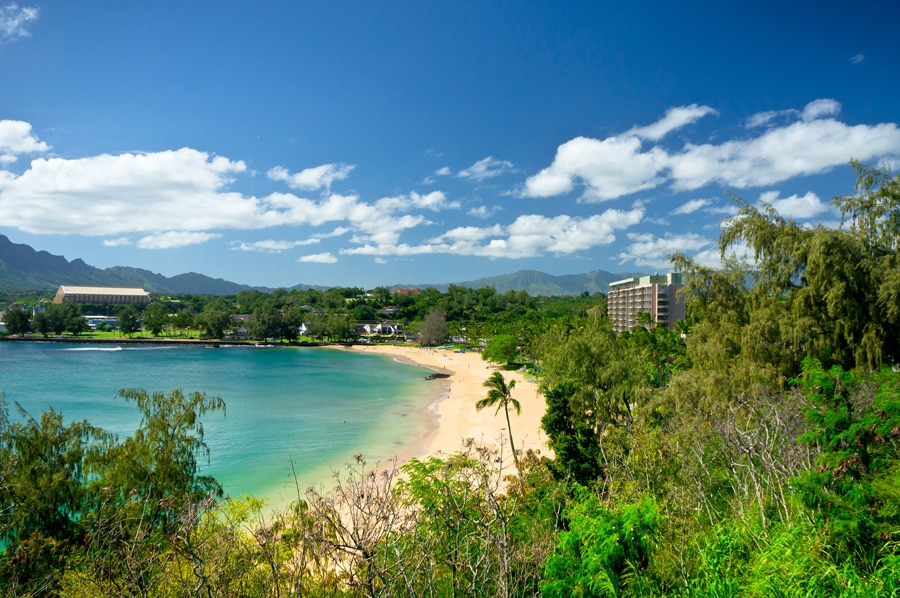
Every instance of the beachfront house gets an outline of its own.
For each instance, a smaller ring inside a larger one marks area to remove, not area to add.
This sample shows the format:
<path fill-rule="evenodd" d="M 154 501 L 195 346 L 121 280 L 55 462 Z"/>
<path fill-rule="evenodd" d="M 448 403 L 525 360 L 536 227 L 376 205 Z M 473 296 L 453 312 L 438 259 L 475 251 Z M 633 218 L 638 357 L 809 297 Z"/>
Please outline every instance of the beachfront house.
<path fill-rule="evenodd" d="M 399 336 L 403 334 L 402 329 L 399 323 L 391 321 L 370 321 L 368 322 L 362 321 L 357 323 L 356 330 L 360 336 Z"/>

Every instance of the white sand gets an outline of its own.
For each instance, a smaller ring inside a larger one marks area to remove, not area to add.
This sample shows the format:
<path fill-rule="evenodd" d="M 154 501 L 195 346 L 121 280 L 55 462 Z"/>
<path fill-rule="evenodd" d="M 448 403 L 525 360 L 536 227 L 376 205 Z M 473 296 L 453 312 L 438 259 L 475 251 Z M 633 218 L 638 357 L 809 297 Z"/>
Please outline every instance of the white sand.
<path fill-rule="evenodd" d="M 494 364 L 484 361 L 478 352 L 457 353 L 451 350 L 420 348 L 416 346 L 376 345 L 356 345 L 350 350 L 389 355 L 436 371 L 450 374 L 449 378 L 430 381 L 429 384 L 446 385 L 446 395 L 436 406 L 437 428 L 426 435 L 424 442 L 410 448 L 410 454 L 400 455 L 401 461 L 405 458 L 452 454 L 460 450 L 468 438 L 480 444 L 503 447 L 504 469 L 509 468 L 513 471 L 506 420 L 502 407 L 498 413 L 495 407 L 478 411 L 475 406 L 477 401 L 487 396 L 488 390 L 483 383 L 496 371 L 501 371 L 506 381 L 515 380 L 512 396 L 521 403 L 521 415 L 516 415 L 514 409 L 509 412 L 515 448 L 521 453 L 531 450 L 550 457 L 546 435 L 541 428 L 540 420 L 545 411 L 545 401 L 538 391 L 538 384 L 527 379 L 522 372 L 504 371 Z"/>

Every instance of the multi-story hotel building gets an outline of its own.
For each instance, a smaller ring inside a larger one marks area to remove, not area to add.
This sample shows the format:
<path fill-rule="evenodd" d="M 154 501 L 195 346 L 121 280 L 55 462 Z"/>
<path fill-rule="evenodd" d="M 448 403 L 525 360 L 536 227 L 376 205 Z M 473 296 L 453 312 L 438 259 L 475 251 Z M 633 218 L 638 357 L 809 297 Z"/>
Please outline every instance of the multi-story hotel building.
<path fill-rule="evenodd" d="M 652 322 L 665 324 L 670 327 L 677 321 L 685 318 L 685 308 L 683 298 L 676 292 L 683 286 L 681 273 L 672 273 L 665 275 L 653 275 L 630 278 L 610 283 L 608 298 L 608 315 L 612 321 L 614 330 L 620 332 L 632 330 L 637 324 L 637 313 L 649 313 Z"/>

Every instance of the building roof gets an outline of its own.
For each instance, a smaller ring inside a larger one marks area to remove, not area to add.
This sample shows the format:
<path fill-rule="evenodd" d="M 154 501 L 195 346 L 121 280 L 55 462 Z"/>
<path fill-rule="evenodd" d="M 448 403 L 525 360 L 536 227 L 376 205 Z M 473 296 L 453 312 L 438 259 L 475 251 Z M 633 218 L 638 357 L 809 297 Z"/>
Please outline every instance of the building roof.
<path fill-rule="evenodd" d="M 123 295 L 140 296 L 149 295 L 149 292 L 141 288 L 106 287 L 73 286 L 65 285 L 61 285 L 60 290 L 65 293 L 70 294 L 118 295 Z"/>

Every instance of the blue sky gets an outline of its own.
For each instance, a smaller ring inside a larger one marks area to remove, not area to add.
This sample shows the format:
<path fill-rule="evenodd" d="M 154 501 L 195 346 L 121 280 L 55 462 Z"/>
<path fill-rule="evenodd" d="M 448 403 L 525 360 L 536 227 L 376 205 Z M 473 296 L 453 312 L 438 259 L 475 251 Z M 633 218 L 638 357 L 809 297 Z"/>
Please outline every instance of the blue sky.
<path fill-rule="evenodd" d="M 895 2 L 742 3 L 604 2 L 171 2 L 6 2 L 0 1 L 0 229 L 10 240 L 104 268 L 117 265 L 141 267 L 170 276 L 191 271 L 246 284 L 274 287 L 302 284 L 363 286 L 464 281 L 532 268 L 550 273 L 667 271 L 667 257 L 676 249 L 715 265 L 718 228 L 735 212 L 729 191 L 751 202 L 760 199 L 800 222 L 839 225 L 829 198 L 853 191 L 852 157 L 873 165 L 900 166 L 900 84 L 895 74 L 900 54 L 900 9 Z"/>

